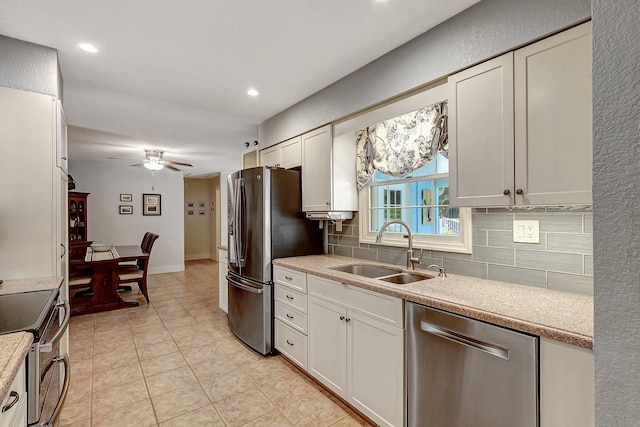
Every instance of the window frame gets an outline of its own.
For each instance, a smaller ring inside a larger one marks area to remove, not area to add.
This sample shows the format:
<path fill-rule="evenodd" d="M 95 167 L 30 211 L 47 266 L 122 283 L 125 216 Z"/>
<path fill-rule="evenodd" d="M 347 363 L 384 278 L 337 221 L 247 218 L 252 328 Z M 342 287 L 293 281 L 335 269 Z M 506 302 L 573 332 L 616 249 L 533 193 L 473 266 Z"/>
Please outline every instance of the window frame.
<path fill-rule="evenodd" d="M 334 135 L 338 136 L 353 132 L 381 121 L 416 110 L 423 107 L 449 100 L 449 87 L 445 78 L 434 82 L 413 93 L 404 94 L 395 99 L 384 102 L 372 108 L 334 123 Z M 472 253 L 472 209 L 460 207 L 460 232 L 459 236 L 413 234 L 414 247 L 437 251 L 463 253 L 468 254 Z M 358 191 L 359 207 L 359 243 L 399 247 L 407 247 L 407 239 L 404 237 L 405 233 L 385 232 L 383 243 L 375 243 L 377 232 L 370 232 L 369 185 Z"/>

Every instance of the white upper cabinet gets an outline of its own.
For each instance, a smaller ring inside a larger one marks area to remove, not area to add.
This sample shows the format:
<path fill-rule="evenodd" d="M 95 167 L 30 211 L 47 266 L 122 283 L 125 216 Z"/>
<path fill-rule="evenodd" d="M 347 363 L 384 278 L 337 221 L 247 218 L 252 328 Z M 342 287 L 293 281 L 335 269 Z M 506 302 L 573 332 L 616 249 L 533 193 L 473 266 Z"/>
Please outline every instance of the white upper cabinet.
<path fill-rule="evenodd" d="M 451 205 L 462 206 L 493 205 L 508 205 L 508 196 L 503 195 L 505 191 L 512 191 L 514 175 L 513 104 L 513 54 L 509 53 L 449 77 L 449 151 L 450 185 Z"/>
<path fill-rule="evenodd" d="M 592 160 L 591 117 L 591 22 L 579 26 L 461 72 L 449 78 L 450 183 L 451 206 L 481 206 L 591 204 L 591 164 Z"/>
<path fill-rule="evenodd" d="M 301 166 L 301 137 L 296 137 L 260 151 L 260 165 L 262 166 L 281 167 L 287 169 L 289 169 Z"/>
<path fill-rule="evenodd" d="M 355 165 L 356 145 L 353 138 L 348 136 L 344 137 L 334 138 L 332 125 L 327 125 L 302 136 L 302 211 L 308 212 L 357 211 L 357 192 L 355 182 Z"/>
<path fill-rule="evenodd" d="M 592 168 L 592 79 L 591 28 L 590 22 L 516 51 L 514 55 L 515 79 L 515 159 L 516 203 L 525 205 L 560 204 L 591 204 Z M 518 189 L 523 189 L 522 194 L 518 194 Z"/>

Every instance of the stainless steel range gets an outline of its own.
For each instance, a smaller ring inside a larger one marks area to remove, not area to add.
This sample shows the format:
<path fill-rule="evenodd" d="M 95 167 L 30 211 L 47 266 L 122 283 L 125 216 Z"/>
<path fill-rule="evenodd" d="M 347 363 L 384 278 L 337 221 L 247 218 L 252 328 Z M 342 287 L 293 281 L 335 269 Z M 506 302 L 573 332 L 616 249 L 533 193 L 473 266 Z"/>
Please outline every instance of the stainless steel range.
<path fill-rule="evenodd" d="M 59 414 L 67 392 L 70 378 L 70 366 L 67 354 L 60 354 L 60 341 L 68 326 L 70 311 L 68 301 L 59 301 L 59 289 L 45 290 L 12 294 L 0 295 L 0 335 L 21 331 L 33 333 L 33 342 L 27 357 L 27 406 L 28 426 L 51 426 Z"/>

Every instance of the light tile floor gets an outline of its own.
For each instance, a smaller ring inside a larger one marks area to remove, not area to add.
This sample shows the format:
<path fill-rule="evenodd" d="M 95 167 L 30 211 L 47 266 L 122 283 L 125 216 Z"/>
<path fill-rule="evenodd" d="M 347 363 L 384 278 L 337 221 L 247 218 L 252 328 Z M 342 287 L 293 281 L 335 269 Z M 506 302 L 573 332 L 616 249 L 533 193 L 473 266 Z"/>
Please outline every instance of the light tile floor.
<path fill-rule="evenodd" d="M 193 426 L 329 426 L 343 427 L 371 425 L 279 356 L 265 358 L 251 350 L 234 337 L 228 328 L 226 314 L 218 308 L 218 264 L 211 261 L 189 261 L 185 272 L 152 275 L 147 279 L 151 304 L 146 304 L 134 283 L 134 291 L 123 293 L 123 298 L 142 301 L 139 307 L 74 317 L 70 321 L 70 353 L 72 376 L 69 392 L 59 420 L 60 425 L 73 427 L 130 426 L 186 427 Z"/>

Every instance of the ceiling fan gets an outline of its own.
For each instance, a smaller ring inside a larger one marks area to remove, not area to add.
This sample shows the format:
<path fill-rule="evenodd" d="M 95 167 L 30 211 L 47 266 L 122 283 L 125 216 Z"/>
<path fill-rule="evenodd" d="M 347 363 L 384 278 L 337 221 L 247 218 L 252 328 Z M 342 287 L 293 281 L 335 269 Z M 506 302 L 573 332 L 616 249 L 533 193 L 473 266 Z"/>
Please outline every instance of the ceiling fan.
<path fill-rule="evenodd" d="M 160 170 L 165 167 L 173 171 L 181 171 L 175 166 L 192 167 L 194 166 L 192 164 L 174 161 L 165 160 L 163 159 L 164 151 L 160 150 L 145 150 L 145 159 L 127 159 L 128 160 L 138 160 L 142 163 L 137 163 L 130 166 L 143 166 L 148 169 L 154 171 Z M 111 159 L 125 159 L 127 158 L 120 158 L 108 157 Z"/>

